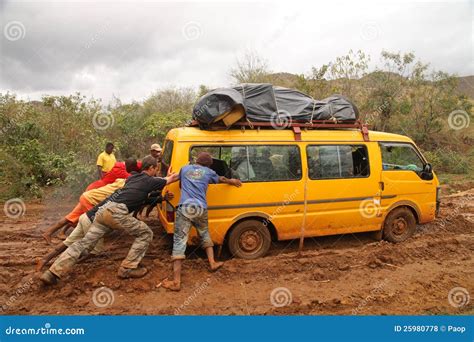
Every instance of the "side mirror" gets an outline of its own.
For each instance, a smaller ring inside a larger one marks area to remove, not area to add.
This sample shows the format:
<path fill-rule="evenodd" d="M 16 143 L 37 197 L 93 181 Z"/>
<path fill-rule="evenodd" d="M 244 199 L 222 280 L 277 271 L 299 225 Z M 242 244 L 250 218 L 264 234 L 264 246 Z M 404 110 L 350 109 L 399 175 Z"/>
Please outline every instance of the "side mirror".
<path fill-rule="evenodd" d="M 422 172 L 421 174 L 421 178 L 424 180 L 432 180 L 434 176 L 433 177 L 433 172 L 432 165 L 429 163 L 427 163 L 424 167 Z"/>

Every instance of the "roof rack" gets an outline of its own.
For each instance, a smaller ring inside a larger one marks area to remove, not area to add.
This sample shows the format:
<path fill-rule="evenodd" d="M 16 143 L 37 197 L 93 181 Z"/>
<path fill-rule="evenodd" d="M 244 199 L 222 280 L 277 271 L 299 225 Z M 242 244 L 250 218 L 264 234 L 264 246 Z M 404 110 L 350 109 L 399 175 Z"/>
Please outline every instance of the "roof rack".
<path fill-rule="evenodd" d="M 241 129 L 250 128 L 250 129 L 264 127 L 262 128 L 287 129 L 292 129 L 295 135 L 295 141 L 301 141 L 301 128 L 308 129 L 324 129 L 329 128 L 333 129 L 350 128 L 360 129 L 364 141 L 370 141 L 369 134 L 368 125 L 357 120 L 351 123 L 342 123 L 329 120 L 314 120 L 310 122 L 307 121 L 303 122 L 293 121 L 289 123 L 260 122 L 240 121 L 236 122 L 230 127 L 215 125 L 217 126 L 207 128 L 210 130 L 217 130 L 228 129 L 232 127 L 240 127 Z M 195 127 L 199 126 L 199 121 L 193 120 L 186 126 Z"/>

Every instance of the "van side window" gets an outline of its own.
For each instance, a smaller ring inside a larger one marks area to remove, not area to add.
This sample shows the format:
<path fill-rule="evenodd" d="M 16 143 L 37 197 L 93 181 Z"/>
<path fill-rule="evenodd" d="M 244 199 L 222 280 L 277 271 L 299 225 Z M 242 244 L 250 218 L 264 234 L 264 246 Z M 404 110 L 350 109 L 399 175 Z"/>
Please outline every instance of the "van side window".
<path fill-rule="evenodd" d="M 422 160 L 411 144 L 403 143 L 380 143 L 382 154 L 382 164 L 383 170 L 409 170 L 413 171 L 418 172 L 422 171 L 424 164 Z"/>
<path fill-rule="evenodd" d="M 363 145 L 309 145 L 307 149 L 308 166 L 310 179 L 327 179 L 344 178 L 365 177 L 369 176 L 370 171 L 369 167 L 367 147 Z"/>
<path fill-rule="evenodd" d="M 258 182 L 273 181 L 296 180 L 301 179 L 302 170 L 300 152 L 298 147 L 294 145 L 287 146 L 277 145 L 224 145 L 220 146 L 196 146 L 191 149 L 191 162 L 194 162 L 195 158 L 199 152 L 204 151 L 211 153 L 213 157 L 213 164 L 211 167 L 217 174 L 230 178 L 237 178 L 244 182 Z"/>
<path fill-rule="evenodd" d="M 194 164 L 198 154 L 201 152 L 206 152 L 210 153 L 214 160 L 215 159 L 220 159 L 220 147 L 204 146 L 200 146 L 198 147 L 194 147 L 191 149 L 189 161 L 192 164 Z"/>

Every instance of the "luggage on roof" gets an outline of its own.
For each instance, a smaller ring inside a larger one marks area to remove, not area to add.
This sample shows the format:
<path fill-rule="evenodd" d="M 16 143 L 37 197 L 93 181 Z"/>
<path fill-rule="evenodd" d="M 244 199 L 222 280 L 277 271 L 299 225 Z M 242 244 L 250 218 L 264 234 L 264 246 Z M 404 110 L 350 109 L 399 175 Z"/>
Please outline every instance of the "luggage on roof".
<path fill-rule="evenodd" d="M 353 123 L 359 118 L 358 108 L 350 101 L 342 95 L 334 95 L 322 100 L 315 100 L 309 96 L 296 90 L 265 84 L 243 84 L 230 88 L 219 88 L 211 91 L 199 99 L 193 110 L 193 119 L 199 122 L 202 128 L 209 127 L 221 122 L 227 127 L 239 121 L 260 122 L 274 122 L 276 118 L 285 118 L 294 122 L 309 122 L 321 120 L 327 120 L 342 123 Z"/>

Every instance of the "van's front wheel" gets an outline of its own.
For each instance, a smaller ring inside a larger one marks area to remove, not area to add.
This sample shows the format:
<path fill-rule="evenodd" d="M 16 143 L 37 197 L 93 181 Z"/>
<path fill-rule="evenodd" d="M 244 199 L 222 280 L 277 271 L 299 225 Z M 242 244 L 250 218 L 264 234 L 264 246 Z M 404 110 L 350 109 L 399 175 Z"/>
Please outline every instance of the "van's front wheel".
<path fill-rule="evenodd" d="M 415 231 L 416 227 L 416 220 L 411 210 L 405 207 L 397 208 L 390 212 L 385 221 L 383 231 L 383 238 L 388 241 L 396 243 L 404 241 L 413 235 Z"/>
<path fill-rule="evenodd" d="M 261 221 L 255 220 L 247 220 L 240 223 L 235 227 L 234 227 L 230 233 L 228 242 L 229 250 L 233 256 L 244 259 L 255 259 L 264 256 L 269 250 L 271 243 L 271 236 L 269 231 L 265 225 Z"/>

